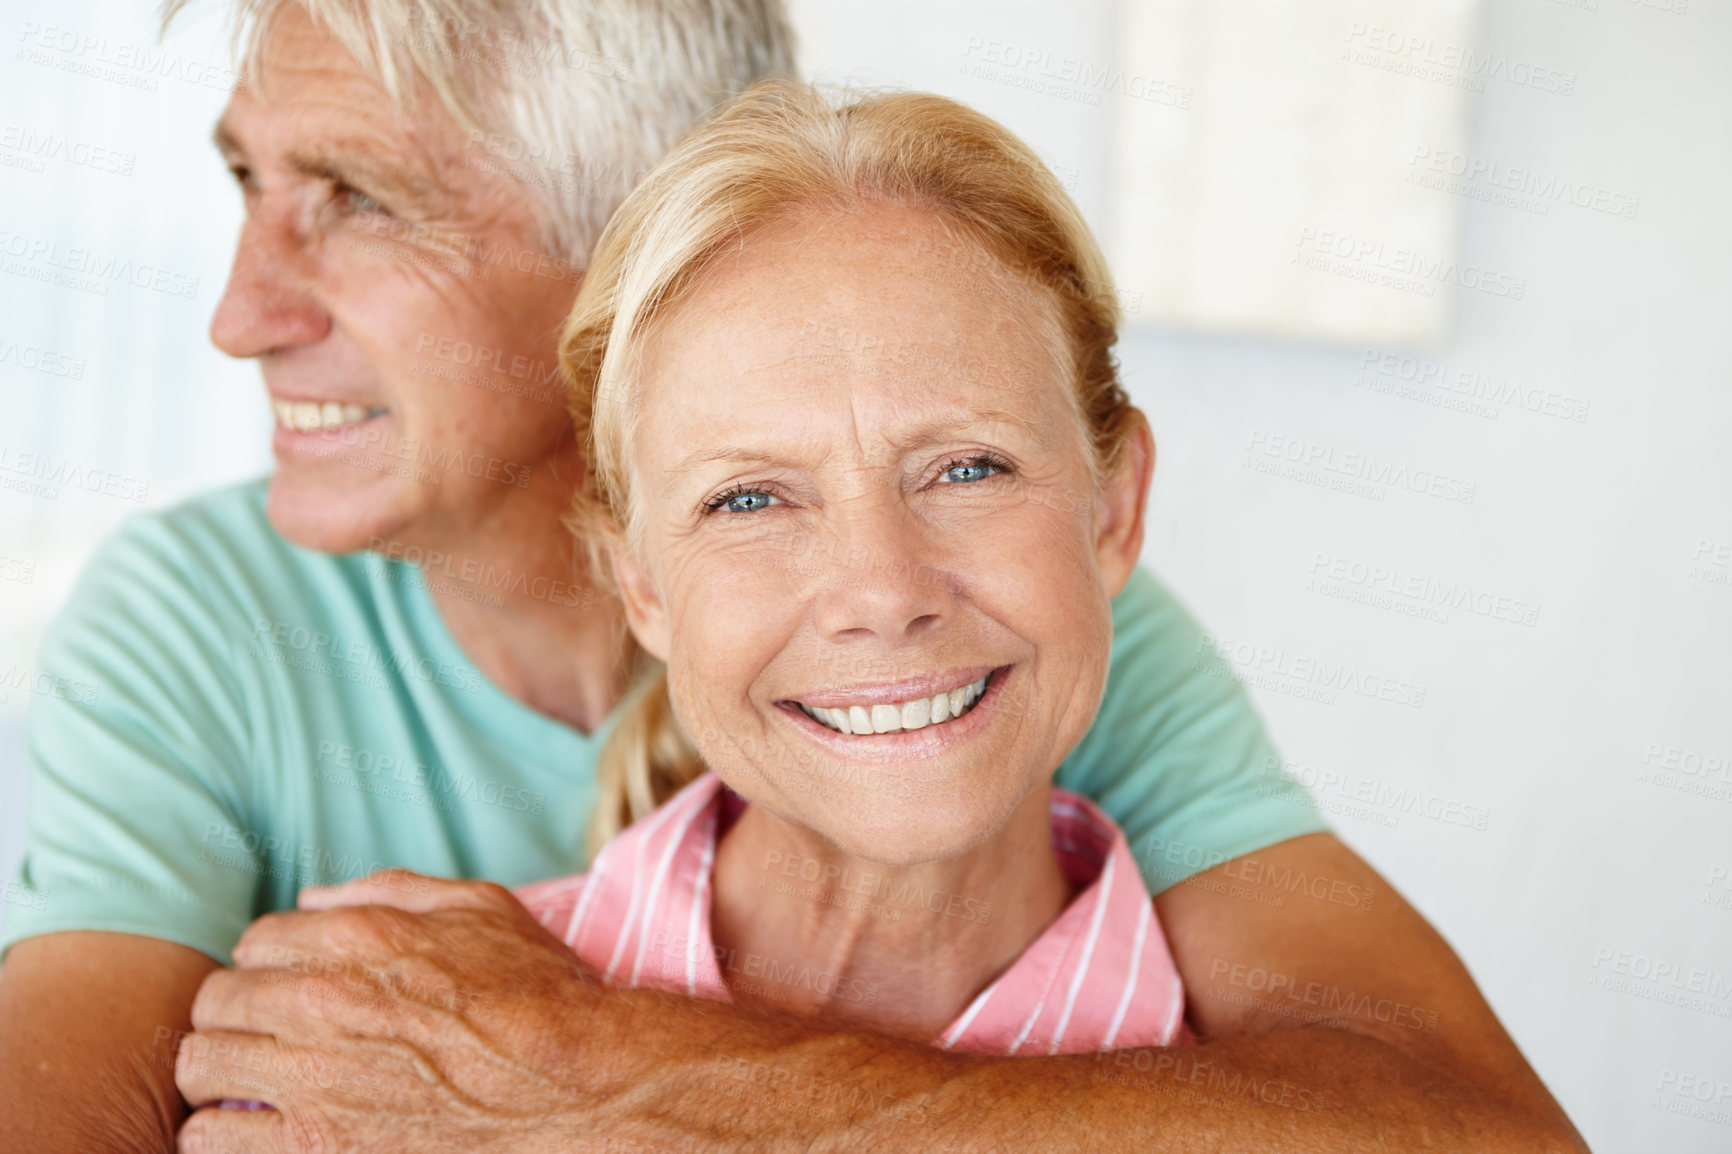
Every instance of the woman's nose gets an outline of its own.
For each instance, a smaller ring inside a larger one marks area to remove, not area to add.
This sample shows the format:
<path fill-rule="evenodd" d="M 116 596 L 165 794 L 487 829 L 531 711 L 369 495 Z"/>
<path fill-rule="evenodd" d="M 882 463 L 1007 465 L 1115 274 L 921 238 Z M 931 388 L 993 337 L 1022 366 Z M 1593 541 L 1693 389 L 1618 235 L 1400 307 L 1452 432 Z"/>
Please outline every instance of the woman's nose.
<path fill-rule="evenodd" d="M 838 639 L 871 637 L 894 645 L 940 626 L 953 612 L 954 600 L 949 573 L 931 529 L 900 504 L 889 504 L 870 511 L 852 511 L 835 529 L 836 535 L 819 572 L 814 608 L 815 624 L 824 636 Z"/>

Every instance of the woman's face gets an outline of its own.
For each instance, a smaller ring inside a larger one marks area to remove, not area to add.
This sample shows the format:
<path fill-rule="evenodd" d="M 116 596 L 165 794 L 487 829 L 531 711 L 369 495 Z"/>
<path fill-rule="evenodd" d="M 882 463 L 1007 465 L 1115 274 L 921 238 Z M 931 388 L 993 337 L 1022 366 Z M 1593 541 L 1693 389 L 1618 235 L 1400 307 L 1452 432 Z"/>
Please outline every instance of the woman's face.
<path fill-rule="evenodd" d="M 651 331 L 644 346 L 632 481 L 642 531 L 635 554 L 614 557 L 634 630 L 647 649 L 668 662 L 672 703 L 711 768 L 740 794 L 856 855 L 894 866 L 952 857 L 985 842 L 1033 788 L 1043 785 L 1091 723 L 1105 682 L 1111 638 L 1110 601 L 1137 561 L 1148 454 L 1140 438 L 1130 466 L 1097 493 L 1045 304 L 920 210 L 881 206 L 843 213 L 806 213 L 752 235 Z"/>

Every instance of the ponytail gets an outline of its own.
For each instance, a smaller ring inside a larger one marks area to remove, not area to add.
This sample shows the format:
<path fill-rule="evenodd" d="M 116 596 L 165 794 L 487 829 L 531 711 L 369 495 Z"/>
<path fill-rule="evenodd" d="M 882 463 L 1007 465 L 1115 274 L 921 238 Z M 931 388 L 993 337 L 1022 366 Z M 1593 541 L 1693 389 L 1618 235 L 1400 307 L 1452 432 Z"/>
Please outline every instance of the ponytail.
<path fill-rule="evenodd" d="M 618 717 L 605 742 L 596 765 L 598 796 L 588 834 L 588 847 L 591 862 L 604 845 L 627 826 L 647 816 L 705 770 L 702 759 L 673 710 L 668 691 L 666 666 L 655 660 L 618 708 Z"/>

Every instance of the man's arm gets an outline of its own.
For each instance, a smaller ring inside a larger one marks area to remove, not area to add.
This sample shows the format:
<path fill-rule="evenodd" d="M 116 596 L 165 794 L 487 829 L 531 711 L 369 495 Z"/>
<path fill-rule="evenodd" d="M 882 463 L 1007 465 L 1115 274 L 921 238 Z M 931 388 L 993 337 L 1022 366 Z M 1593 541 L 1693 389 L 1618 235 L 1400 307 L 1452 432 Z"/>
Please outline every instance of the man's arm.
<path fill-rule="evenodd" d="M 174 1084 L 175 1042 L 190 1029 L 190 1010 L 200 984 L 217 963 L 195 949 L 150 938 L 103 932 L 63 932 L 27 939 L 10 949 L 0 973 L 0 1149 L 45 1154 L 127 1154 L 170 1151 L 185 1108 Z"/>
<path fill-rule="evenodd" d="M 5 1151 L 163 1150 L 183 1109 L 173 1086 L 172 1033 L 186 1028 L 199 981 L 226 953 L 255 912 L 261 877 L 256 854 L 212 855 L 209 829 L 250 830 L 248 772 L 254 764 L 241 689 L 222 623 L 233 611 L 199 576 L 222 567 L 194 546 L 194 537 L 217 535 L 176 512 L 134 516 L 94 554 L 42 646 L 38 670 L 56 689 L 33 702 L 28 728 L 28 838 L 0 948 L 7 951 L 0 977 L 0 1131 L 69 1136 L 0 1142 Z"/>
<path fill-rule="evenodd" d="M 1189 991 L 1203 1045 L 1066 1057 L 1001 1059 L 968 1055 L 643 991 L 609 991 L 504 891 L 477 883 L 432 883 L 428 896 L 404 901 L 403 886 L 373 878 L 312 897 L 323 909 L 268 916 L 249 930 L 235 954 L 239 970 L 213 974 L 194 1005 L 195 1042 L 182 1049 L 180 1087 L 196 1107 L 234 1096 L 268 1099 L 277 1114 L 200 1109 L 183 1130 L 182 1150 L 364 1150 L 412 1128 L 420 1150 L 796 1150 L 1133 1148 L 1143 1150 L 1576 1151 L 1586 1149 L 1443 941 L 1366 865 L 1330 835 L 1308 835 L 1259 852 L 1261 863 L 1376 892 L 1369 906 L 1302 898 L 1277 906 L 1232 895 L 1246 859 L 1226 863 L 1162 897 L 1159 910 Z"/>

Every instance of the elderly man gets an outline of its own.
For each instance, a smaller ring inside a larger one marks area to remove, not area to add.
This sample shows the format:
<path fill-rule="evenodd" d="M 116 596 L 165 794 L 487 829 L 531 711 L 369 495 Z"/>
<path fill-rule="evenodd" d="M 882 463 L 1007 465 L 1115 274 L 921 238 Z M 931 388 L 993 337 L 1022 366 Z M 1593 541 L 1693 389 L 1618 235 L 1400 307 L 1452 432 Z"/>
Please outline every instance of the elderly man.
<path fill-rule="evenodd" d="M 250 37 L 246 73 L 215 133 L 245 199 L 247 219 L 211 335 L 227 353 L 258 359 L 277 418 L 273 477 L 129 524 L 91 566 L 43 655 L 46 668 L 103 686 L 94 701 L 49 701 L 34 721 L 31 839 L 23 881 L 40 898 L 14 913 L 0 996 L 0 1137 L 8 1150 L 138 1150 L 187 1150 L 550 1150 L 993 1148 L 1574 1149 L 1578 1139 L 1437 934 L 1290 794 L 1241 690 L 1202 662 L 1203 635 L 1146 574 L 1114 605 L 1118 636 L 1106 703 L 1059 781 L 1100 799 L 1136 847 L 1187 985 L 1201 1048 L 1069 1058 L 987 1059 L 641 991 L 608 991 L 499 887 L 426 874 L 520 883 L 579 867 L 599 737 L 631 674 L 616 608 L 597 593 L 560 518 L 584 467 L 548 367 L 586 252 L 632 181 L 714 102 L 791 62 L 788 32 L 775 0 L 238 0 Z M 861 588 L 906 579 L 859 558 L 819 558 Z"/>

